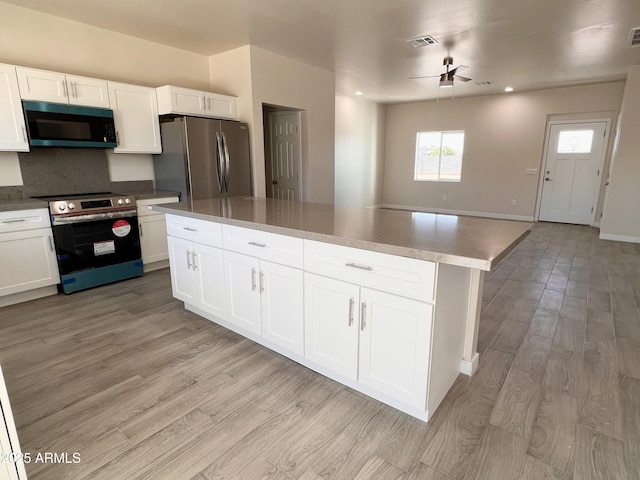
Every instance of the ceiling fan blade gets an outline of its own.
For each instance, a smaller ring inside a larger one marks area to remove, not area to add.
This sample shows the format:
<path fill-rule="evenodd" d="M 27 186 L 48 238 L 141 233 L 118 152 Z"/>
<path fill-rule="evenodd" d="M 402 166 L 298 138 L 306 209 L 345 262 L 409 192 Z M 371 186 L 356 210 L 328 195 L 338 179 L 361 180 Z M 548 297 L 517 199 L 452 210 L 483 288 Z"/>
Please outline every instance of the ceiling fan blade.
<path fill-rule="evenodd" d="M 455 79 L 463 82 L 467 82 L 471 81 L 471 78 L 466 77 L 458 75 L 454 75 L 454 77 Z"/>
<path fill-rule="evenodd" d="M 411 79 L 415 79 L 432 78 L 436 78 L 442 76 L 440 75 L 432 75 L 430 76 L 420 76 L 408 77 Z"/>

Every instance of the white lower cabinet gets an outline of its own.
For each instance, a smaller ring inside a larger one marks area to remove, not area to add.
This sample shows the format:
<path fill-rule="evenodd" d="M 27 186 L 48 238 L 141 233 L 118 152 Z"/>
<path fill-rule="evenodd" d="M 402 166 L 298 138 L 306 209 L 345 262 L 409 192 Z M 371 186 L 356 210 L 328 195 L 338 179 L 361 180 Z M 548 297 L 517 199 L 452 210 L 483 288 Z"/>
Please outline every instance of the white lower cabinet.
<path fill-rule="evenodd" d="M 304 351 L 303 324 L 303 274 L 301 270 L 258 259 L 254 257 L 225 250 L 225 271 L 229 310 L 228 321 L 294 353 L 302 355 Z"/>
<path fill-rule="evenodd" d="M 339 374 L 353 379 L 357 379 L 358 363 L 359 321 L 358 310 L 360 303 L 360 286 L 308 273 L 305 273 L 304 280 L 305 295 L 304 299 L 305 317 L 305 354 L 306 358 Z"/>
<path fill-rule="evenodd" d="M 441 398 L 431 398 L 430 373 L 434 351 L 435 298 L 436 263 L 398 257 L 397 262 L 391 255 L 319 243 L 262 231 L 184 217 L 167 215 L 172 283 L 174 296 L 197 308 L 193 310 L 295 360 L 304 365 L 414 416 L 426 420 Z M 433 389 L 437 396 L 446 391 L 450 385 L 448 376 Z M 459 359 L 454 358 L 445 368 L 457 375 Z M 199 241 L 218 246 L 204 248 Z"/>
<path fill-rule="evenodd" d="M 13 303 L 10 299 L 17 299 L 16 295 L 23 295 L 16 301 L 23 301 L 37 297 L 29 297 L 24 294 L 39 291 L 44 295 L 56 293 L 55 287 L 60 281 L 48 209 L 33 209 L 16 211 L 0 212 L 0 305 L 7 305 Z"/>
<path fill-rule="evenodd" d="M 225 251 L 224 256 L 226 282 L 229 305 L 229 312 L 228 321 L 257 335 L 262 335 L 260 288 L 258 284 L 259 278 L 260 261 L 256 258 L 232 252 Z"/>
<path fill-rule="evenodd" d="M 420 409 L 424 409 L 426 405 L 432 319 L 433 308 L 430 304 L 358 286 L 350 283 L 305 272 L 305 356 L 310 360 L 332 371 L 368 386 L 383 394 Z"/>
<path fill-rule="evenodd" d="M 426 408 L 433 306 L 429 304 L 362 287 L 360 298 L 360 338 L 358 380 L 384 394 L 420 409 Z"/>
<path fill-rule="evenodd" d="M 145 272 L 167 267 L 168 253 L 166 218 L 164 213 L 152 211 L 148 207 L 151 205 L 178 202 L 178 197 L 166 197 L 168 198 L 145 199 L 137 201 L 137 205 L 141 251 Z"/>
<path fill-rule="evenodd" d="M 226 308 L 225 299 L 223 253 L 221 249 L 174 237 L 168 237 L 169 257 L 173 296 L 206 312 L 221 318 L 226 318 Z"/>

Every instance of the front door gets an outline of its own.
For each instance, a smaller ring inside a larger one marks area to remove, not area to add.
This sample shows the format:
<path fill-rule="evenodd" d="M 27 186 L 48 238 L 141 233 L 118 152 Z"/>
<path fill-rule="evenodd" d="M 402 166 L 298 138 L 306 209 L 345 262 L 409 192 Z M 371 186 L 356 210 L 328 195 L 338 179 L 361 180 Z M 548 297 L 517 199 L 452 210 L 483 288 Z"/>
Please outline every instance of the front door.
<path fill-rule="evenodd" d="M 607 135 L 607 122 L 563 124 L 551 124 L 547 141 L 547 151 L 543 173 L 543 183 L 539 216 L 539 220 L 575 224 L 590 224 L 594 222 L 595 211 L 600 187 Z"/>
<path fill-rule="evenodd" d="M 299 112 L 285 113 L 277 113 L 270 115 L 271 143 L 271 197 L 278 199 L 301 200 L 299 189 L 300 171 L 300 131 Z"/>

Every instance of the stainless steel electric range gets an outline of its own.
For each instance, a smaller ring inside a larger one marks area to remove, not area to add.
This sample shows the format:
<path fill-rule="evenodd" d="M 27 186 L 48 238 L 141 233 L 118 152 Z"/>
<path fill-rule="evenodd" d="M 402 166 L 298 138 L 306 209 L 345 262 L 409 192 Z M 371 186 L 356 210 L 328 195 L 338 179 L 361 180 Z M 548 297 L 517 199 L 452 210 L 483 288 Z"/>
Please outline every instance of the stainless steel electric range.
<path fill-rule="evenodd" d="M 58 265 L 61 278 L 61 288 L 64 293 L 70 293 L 142 275 L 143 271 L 135 197 L 105 192 L 100 193 L 33 197 L 48 200 Z"/>

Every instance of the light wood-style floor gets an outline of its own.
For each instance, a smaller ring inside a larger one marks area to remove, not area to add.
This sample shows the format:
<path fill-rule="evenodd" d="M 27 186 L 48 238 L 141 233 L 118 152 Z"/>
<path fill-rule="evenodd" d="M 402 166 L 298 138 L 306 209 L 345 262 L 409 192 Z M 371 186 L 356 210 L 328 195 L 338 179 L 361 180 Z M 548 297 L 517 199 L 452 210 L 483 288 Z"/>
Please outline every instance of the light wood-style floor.
<path fill-rule="evenodd" d="M 473 378 L 461 376 L 428 425 L 338 384 L 184 310 L 171 296 L 168 271 L 156 272 L 141 278 L 67 296 L 58 296 L 0 309 L 0 356 L 24 452 L 45 453 L 80 453 L 80 463 L 32 463 L 26 466 L 31 480 L 110 480 L 303 479 L 505 480 L 562 479 L 639 479 L 640 470 L 640 246 L 598 240 L 595 228 L 538 223 L 530 235 L 486 278 L 479 342 L 480 368 Z"/>

